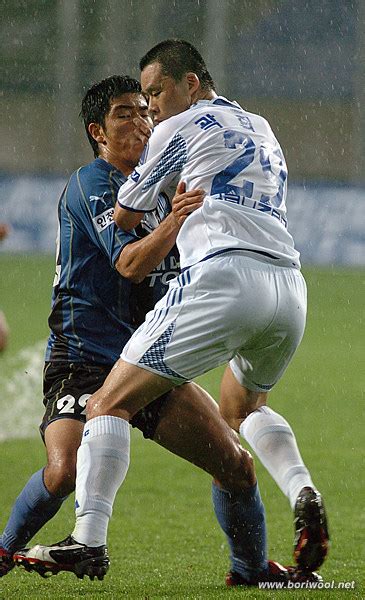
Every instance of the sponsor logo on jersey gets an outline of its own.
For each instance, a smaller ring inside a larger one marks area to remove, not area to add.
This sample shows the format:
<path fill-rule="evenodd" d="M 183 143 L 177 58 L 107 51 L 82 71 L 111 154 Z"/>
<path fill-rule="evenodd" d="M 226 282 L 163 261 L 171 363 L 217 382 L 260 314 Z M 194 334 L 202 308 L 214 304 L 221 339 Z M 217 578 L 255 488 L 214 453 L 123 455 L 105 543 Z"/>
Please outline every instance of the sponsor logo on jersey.
<path fill-rule="evenodd" d="M 149 279 L 149 287 L 153 287 L 160 282 L 163 286 L 167 286 L 171 280 L 178 276 L 180 272 L 180 264 L 174 255 L 166 257 L 149 275 L 148 274 L 146 279 Z"/>
<path fill-rule="evenodd" d="M 95 201 L 95 202 L 99 201 L 106 205 L 106 202 L 104 198 L 107 194 L 107 192 L 104 192 L 102 197 L 94 195 L 90 195 L 89 198 L 89 199 L 91 202 Z"/>
<path fill-rule="evenodd" d="M 98 215 L 93 218 L 93 221 L 96 228 L 99 233 L 114 223 L 113 215 L 114 215 L 114 208 L 110 208 Z"/>

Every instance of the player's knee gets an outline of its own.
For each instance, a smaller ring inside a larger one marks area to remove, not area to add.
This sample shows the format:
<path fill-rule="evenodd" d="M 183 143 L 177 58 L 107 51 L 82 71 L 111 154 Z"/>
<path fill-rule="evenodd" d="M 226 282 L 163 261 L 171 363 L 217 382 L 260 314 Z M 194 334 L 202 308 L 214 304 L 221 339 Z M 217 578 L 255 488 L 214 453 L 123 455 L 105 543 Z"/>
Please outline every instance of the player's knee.
<path fill-rule="evenodd" d="M 227 406 L 222 403 L 219 408 L 220 408 L 220 413 L 223 418 L 230 427 L 235 431 L 239 433 L 240 426 L 251 413 L 255 411 L 262 406 L 266 406 L 266 400 L 267 394 L 257 394 L 254 401 L 240 404 L 232 407 L 231 405 Z"/>
<path fill-rule="evenodd" d="M 53 495 L 59 497 L 63 497 L 68 495 L 74 491 L 76 479 L 76 457 L 55 463 L 49 463 L 46 467 L 44 476 L 47 489 Z"/>
<path fill-rule="evenodd" d="M 237 476 L 237 481 L 239 481 L 241 488 L 247 487 L 251 487 L 256 481 L 256 475 L 255 470 L 254 461 L 252 456 L 248 450 L 240 447 L 239 458 L 236 463 L 235 468 L 235 479 Z"/>
<path fill-rule="evenodd" d="M 102 405 L 103 387 L 102 387 L 90 397 L 87 402 L 86 409 L 86 416 L 88 420 L 95 417 L 100 416 L 100 409 Z"/>
<path fill-rule="evenodd" d="M 225 489 L 232 492 L 238 492 L 254 485 L 256 480 L 254 461 L 249 451 L 243 448 L 239 445 L 237 448 L 233 458 L 230 462 L 229 467 L 224 470 L 218 480 L 221 486 Z"/>
<path fill-rule="evenodd" d="M 131 409 L 127 402 L 129 398 L 124 394 L 123 396 L 123 391 L 118 390 L 118 393 L 110 393 L 109 389 L 104 386 L 102 386 L 99 390 L 92 395 L 88 400 L 86 408 L 86 417 L 87 421 L 93 418 L 108 415 L 119 417 L 128 421 L 133 417 L 136 412 L 135 410 Z"/>
<path fill-rule="evenodd" d="M 103 386 L 89 398 L 86 407 L 86 414 L 87 420 L 108 414 L 110 414 L 110 408 L 113 408 L 110 400 L 107 393 L 104 389 L 104 386 Z"/>
<path fill-rule="evenodd" d="M 236 417 L 223 408 L 221 406 L 220 408 L 220 412 L 223 418 L 230 427 L 234 430 L 238 432 L 239 430 L 239 425 L 237 417 Z"/>

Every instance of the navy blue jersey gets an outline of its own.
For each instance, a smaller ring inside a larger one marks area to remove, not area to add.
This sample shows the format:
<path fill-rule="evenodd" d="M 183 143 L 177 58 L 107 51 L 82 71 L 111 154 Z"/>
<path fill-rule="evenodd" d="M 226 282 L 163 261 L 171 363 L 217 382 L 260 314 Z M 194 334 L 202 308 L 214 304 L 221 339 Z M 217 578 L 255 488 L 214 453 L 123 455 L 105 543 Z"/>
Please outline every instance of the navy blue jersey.
<path fill-rule="evenodd" d="M 59 201 L 58 210 L 59 225 L 56 272 L 52 300 L 52 310 L 48 321 L 51 331 L 46 350 L 46 360 L 95 363 L 100 364 L 113 364 L 141 318 L 141 305 L 148 311 L 166 291 L 166 277 L 156 277 L 150 289 L 148 282 L 152 282 L 152 276 L 137 286 L 121 276 L 113 266 L 125 245 L 140 239 L 136 232 L 126 232 L 116 227 L 112 217 L 119 187 L 127 180 L 124 175 L 103 159 L 98 158 L 73 173 Z M 157 226 L 170 210 L 168 200 L 161 196 L 160 207 L 149 218 L 151 227 Z M 173 260 L 176 275 L 178 270 L 176 247 L 166 259 L 166 266 Z M 144 306 L 147 296 L 149 305 Z M 152 294 L 145 292 L 152 289 Z"/>

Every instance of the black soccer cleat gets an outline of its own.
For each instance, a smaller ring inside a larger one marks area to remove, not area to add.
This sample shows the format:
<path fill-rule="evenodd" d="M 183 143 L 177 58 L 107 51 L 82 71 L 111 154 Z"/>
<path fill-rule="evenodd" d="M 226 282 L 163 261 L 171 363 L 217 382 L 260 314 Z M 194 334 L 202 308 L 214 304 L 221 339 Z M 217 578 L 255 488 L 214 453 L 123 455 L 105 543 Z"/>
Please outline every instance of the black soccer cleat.
<path fill-rule="evenodd" d="M 237 572 L 231 571 L 226 576 L 226 584 L 228 587 L 243 586 L 258 586 L 263 583 L 270 583 L 277 584 L 277 589 L 285 588 L 289 586 L 289 582 L 295 583 L 299 582 L 303 583 L 308 581 L 311 582 L 322 582 L 323 580 L 321 576 L 315 572 L 303 571 L 300 570 L 296 567 L 285 567 L 279 563 L 274 561 L 268 561 L 268 569 L 253 580 L 247 580 Z"/>
<path fill-rule="evenodd" d="M 313 571 L 322 565 L 329 551 L 329 535 L 326 514 L 322 498 L 320 493 L 312 488 L 308 487 L 304 487 L 300 492 L 295 504 L 294 513 L 294 527 L 295 531 L 294 548 L 294 558 L 298 566 L 301 571 Z"/>
<path fill-rule="evenodd" d="M 107 572 L 110 564 L 106 546 L 90 547 L 79 543 L 70 535 L 64 540 L 52 546 L 47 546 L 37 545 L 27 550 L 18 552 L 13 555 L 13 559 L 16 565 L 22 566 L 28 571 L 34 571 L 43 577 L 57 574 L 61 571 L 67 571 L 75 573 L 76 576 L 81 579 L 86 575 L 92 580 L 95 578 L 102 580 Z"/>
<path fill-rule="evenodd" d="M 0 548 L 0 577 L 2 577 L 9 573 L 14 567 L 15 565 L 12 553 L 8 552 L 8 551 L 1 547 Z"/>
<path fill-rule="evenodd" d="M 289 573 L 289 581 L 294 583 L 301 582 L 299 583 L 312 582 L 323 582 L 323 579 L 321 575 L 314 571 L 304 570 L 299 569 L 299 567 L 287 566 L 286 568 Z"/>

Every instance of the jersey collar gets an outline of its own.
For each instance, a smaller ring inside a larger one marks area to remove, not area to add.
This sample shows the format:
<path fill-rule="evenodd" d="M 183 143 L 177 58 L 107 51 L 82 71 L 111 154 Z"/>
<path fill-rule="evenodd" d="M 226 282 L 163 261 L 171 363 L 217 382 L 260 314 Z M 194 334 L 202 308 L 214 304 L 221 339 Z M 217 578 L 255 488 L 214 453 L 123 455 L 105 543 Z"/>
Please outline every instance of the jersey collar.
<path fill-rule="evenodd" d="M 109 173 L 113 171 L 119 178 L 123 180 L 123 184 L 127 179 L 127 177 L 119 170 L 113 165 L 103 159 L 99 157 L 97 157 L 94 161 L 95 164 L 100 168 L 104 170 L 109 172 Z"/>
<path fill-rule="evenodd" d="M 198 108 L 204 105 L 215 105 L 228 106 L 232 107 L 239 108 L 241 109 L 240 105 L 235 101 L 231 101 L 222 96 L 217 96 L 217 97 L 210 100 L 206 100 L 206 99 L 199 100 L 190 107 L 191 108 Z"/>

